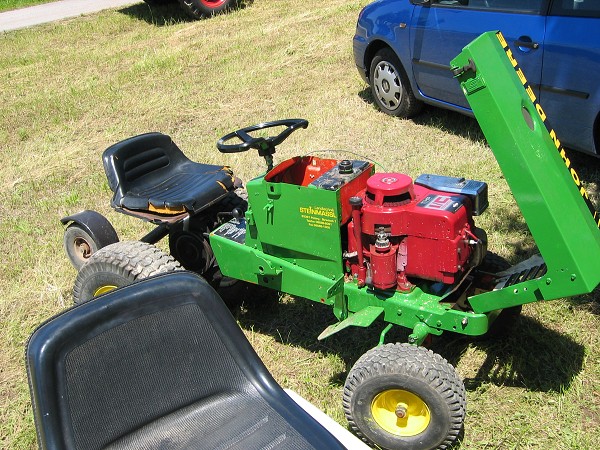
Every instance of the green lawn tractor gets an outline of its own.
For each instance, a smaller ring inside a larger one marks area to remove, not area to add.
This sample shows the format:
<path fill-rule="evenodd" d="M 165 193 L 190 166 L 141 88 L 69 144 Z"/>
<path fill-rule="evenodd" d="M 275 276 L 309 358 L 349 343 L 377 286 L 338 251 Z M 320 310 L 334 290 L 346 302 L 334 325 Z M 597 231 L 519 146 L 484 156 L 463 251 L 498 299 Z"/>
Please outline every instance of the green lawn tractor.
<path fill-rule="evenodd" d="M 331 307 L 336 320 L 319 335 L 320 340 L 350 326 L 368 327 L 377 320 L 386 323 L 377 345 L 358 359 L 346 378 L 342 404 L 352 430 L 367 442 L 385 449 L 426 449 L 451 447 L 461 432 L 466 411 L 465 387 L 454 369 L 445 359 L 422 346 L 426 338 L 448 332 L 471 336 L 484 335 L 502 314 L 519 312 L 523 304 L 589 293 L 600 283 L 600 230 L 586 203 L 587 194 L 553 131 L 547 132 L 543 112 L 500 33 L 488 32 L 467 46 L 451 64 L 501 168 L 541 253 L 510 268 L 488 251 L 486 233 L 475 226 L 473 218 L 488 207 L 487 184 L 478 181 L 428 174 L 413 179 L 402 173 L 376 173 L 370 161 L 325 159 L 314 156 L 298 156 L 273 166 L 274 150 L 293 132 L 309 124 L 300 119 L 266 123 L 238 130 L 223 137 L 216 145 L 221 152 L 257 151 L 267 164 L 266 173 L 246 183 L 244 192 L 230 168 L 190 162 L 166 134 L 153 133 L 137 136 L 111 146 L 104 152 L 103 163 L 113 195 L 112 206 L 118 211 L 156 224 L 156 228 L 138 242 L 119 242 L 111 224 L 98 213 L 87 211 L 65 218 L 65 250 L 79 271 L 74 288 L 75 302 L 83 302 L 113 289 L 159 273 L 187 269 L 203 275 L 217 290 L 226 291 L 248 283 L 301 297 Z M 386 335 L 394 325 L 409 329 L 408 343 L 386 343 Z M 152 245 L 168 236 L 170 256 Z"/>

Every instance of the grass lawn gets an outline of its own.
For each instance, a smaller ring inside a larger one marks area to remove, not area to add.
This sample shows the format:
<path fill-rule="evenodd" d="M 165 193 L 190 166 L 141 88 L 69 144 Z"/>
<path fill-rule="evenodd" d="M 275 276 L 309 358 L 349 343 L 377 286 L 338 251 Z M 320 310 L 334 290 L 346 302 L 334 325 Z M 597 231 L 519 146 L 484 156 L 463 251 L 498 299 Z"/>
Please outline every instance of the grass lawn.
<path fill-rule="evenodd" d="M 23 359 L 24 342 L 38 323 L 72 305 L 71 292 L 76 273 L 63 253 L 61 217 L 83 209 L 94 209 L 109 217 L 123 240 L 138 238 L 150 228 L 144 223 L 113 212 L 108 205 L 111 197 L 99 156 L 109 144 L 139 133 L 158 131 L 169 133 L 192 160 L 233 166 L 240 178 L 247 180 L 262 172 L 264 163 L 253 152 L 223 156 L 214 147 L 218 137 L 244 126 L 281 118 L 304 117 L 310 121 L 309 129 L 296 132 L 278 149 L 277 160 L 322 149 L 342 149 L 375 160 L 387 170 L 406 173 L 414 177 L 426 172 L 486 180 L 490 190 L 490 209 L 475 221 L 489 233 L 490 249 L 515 263 L 535 251 L 535 245 L 490 150 L 474 119 L 431 108 L 414 120 L 396 120 L 377 111 L 353 64 L 351 43 L 357 16 L 366 0 L 255 1 L 244 8 L 209 20 L 189 21 L 177 6 L 151 9 L 145 2 L 121 9 L 0 35 L 0 97 L 3 101 L 0 117 L 0 290 L 0 448 L 34 449 L 36 441 Z M 468 409 L 462 449 L 600 449 L 600 292 L 585 296 L 525 306 L 514 334 L 497 341 L 472 341 L 461 338 L 440 340 L 433 348 L 456 366 L 467 387 Z M 282 386 L 298 392 L 345 425 L 340 396 L 346 374 L 360 354 L 377 343 L 381 328 L 345 330 L 320 343 L 315 337 L 335 319 L 330 308 L 286 296 L 273 308 L 234 311 L 244 332 Z M 578 155 L 575 163 L 597 203 L 598 160 Z M 402 339 L 404 333 L 391 331 L 388 340 Z"/>
<path fill-rule="evenodd" d="M 5 11 L 17 9 L 35 5 L 43 3 L 48 3 L 54 0 L 4 0 L 0 5 L 0 12 Z"/>

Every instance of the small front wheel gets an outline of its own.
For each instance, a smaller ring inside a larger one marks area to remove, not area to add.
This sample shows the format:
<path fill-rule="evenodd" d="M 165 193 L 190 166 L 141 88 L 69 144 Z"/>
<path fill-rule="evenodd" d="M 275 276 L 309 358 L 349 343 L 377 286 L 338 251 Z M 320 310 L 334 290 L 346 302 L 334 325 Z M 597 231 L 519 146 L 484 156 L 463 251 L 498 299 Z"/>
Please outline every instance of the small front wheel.
<path fill-rule="evenodd" d="M 172 256 L 168 255 L 153 245 L 139 241 L 117 242 L 107 246 L 94 253 L 78 272 L 73 291 L 74 303 L 79 304 L 118 288 L 157 274 L 171 272 L 182 269 L 180 265 Z"/>
<path fill-rule="evenodd" d="M 345 384 L 343 398 L 344 411 L 353 431 L 367 442 L 388 450 L 407 449 L 415 450 L 444 449 L 451 447 L 461 432 L 465 415 L 466 405 L 464 385 L 453 367 L 443 358 L 427 349 L 406 344 L 387 344 L 375 348 L 364 354 L 351 369 Z"/>
<path fill-rule="evenodd" d="M 74 223 L 66 227 L 63 239 L 63 245 L 69 259 L 74 267 L 79 270 L 87 261 L 101 246 L 86 230 Z"/>

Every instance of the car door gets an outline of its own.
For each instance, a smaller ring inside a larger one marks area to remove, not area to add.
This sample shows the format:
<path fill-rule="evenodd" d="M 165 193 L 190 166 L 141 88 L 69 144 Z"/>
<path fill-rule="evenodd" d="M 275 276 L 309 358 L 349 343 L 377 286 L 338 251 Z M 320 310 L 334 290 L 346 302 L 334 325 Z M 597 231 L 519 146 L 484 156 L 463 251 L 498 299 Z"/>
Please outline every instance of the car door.
<path fill-rule="evenodd" d="M 541 13 L 546 7 L 546 0 L 431 0 L 429 5 L 416 5 L 412 17 L 410 41 L 413 73 L 419 92 L 430 102 L 441 102 L 452 109 L 467 109 L 468 105 L 465 97 L 449 69 L 449 63 L 462 49 L 465 45 L 485 31 L 500 30 L 504 35 L 516 58 L 533 87 L 537 88 L 540 82 L 542 67 L 542 45 L 544 40 L 545 18 Z"/>
<path fill-rule="evenodd" d="M 587 152 L 594 152 L 594 124 L 600 110 L 600 0 L 554 0 L 548 17 L 540 95 L 540 103 L 543 108 L 563 145 Z"/>

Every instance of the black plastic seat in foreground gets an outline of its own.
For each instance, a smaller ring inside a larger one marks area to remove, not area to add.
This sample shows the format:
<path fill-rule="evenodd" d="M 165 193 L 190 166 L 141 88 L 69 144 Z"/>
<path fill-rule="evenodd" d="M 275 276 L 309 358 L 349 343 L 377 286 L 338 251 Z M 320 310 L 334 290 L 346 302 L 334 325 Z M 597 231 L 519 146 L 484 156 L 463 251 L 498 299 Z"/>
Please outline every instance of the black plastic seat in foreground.
<path fill-rule="evenodd" d="M 106 149 L 103 155 L 103 161 L 110 188 L 114 193 L 112 204 L 113 208 L 162 214 L 179 214 L 185 212 L 193 214 L 216 202 L 233 189 L 234 179 L 232 171 L 227 167 L 191 162 L 168 136 L 160 133 L 147 133 L 124 140 Z"/>
<path fill-rule="evenodd" d="M 288 396 L 274 380 L 256 354 L 220 298 L 206 282 L 190 272 L 177 272 L 142 281 L 112 292 L 60 314 L 38 328 L 28 342 L 26 356 L 38 441 L 42 449 L 240 449 L 339 449 L 343 446 Z"/>

